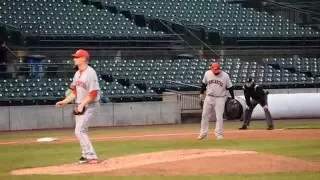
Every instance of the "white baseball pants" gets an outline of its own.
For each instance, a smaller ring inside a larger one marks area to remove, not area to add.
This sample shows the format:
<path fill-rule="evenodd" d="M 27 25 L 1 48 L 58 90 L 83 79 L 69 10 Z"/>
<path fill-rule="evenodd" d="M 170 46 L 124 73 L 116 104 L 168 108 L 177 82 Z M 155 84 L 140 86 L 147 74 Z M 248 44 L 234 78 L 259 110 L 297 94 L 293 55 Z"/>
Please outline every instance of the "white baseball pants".
<path fill-rule="evenodd" d="M 217 139 L 223 139 L 224 136 L 223 131 L 223 116 L 225 108 L 225 105 L 227 98 L 226 96 L 222 97 L 218 97 L 206 96 L 205 100 L 204 101 L 202 115 L 201 124 L 200 135 L 208 135 L 209 125 L 209 121 L 213 120 L 214 118 L 214 113 L 216 117 L 215 137 L 216 136 Z"/>
<path fill-rule="evenodd" d="M 75 130 L 75 134 L 81 146 L 82 153 L 82 157 L 89 159 L 98 159 L 98 158 L 90 140 L 88 134 L 89 122 L 93 120 L 96 116 L 98 112 L 100 105 L 98 102 L 96 103 L 89 104 L 84 114 L 82 115 L 76 115 L 75 119 L 76 123 Z"/>

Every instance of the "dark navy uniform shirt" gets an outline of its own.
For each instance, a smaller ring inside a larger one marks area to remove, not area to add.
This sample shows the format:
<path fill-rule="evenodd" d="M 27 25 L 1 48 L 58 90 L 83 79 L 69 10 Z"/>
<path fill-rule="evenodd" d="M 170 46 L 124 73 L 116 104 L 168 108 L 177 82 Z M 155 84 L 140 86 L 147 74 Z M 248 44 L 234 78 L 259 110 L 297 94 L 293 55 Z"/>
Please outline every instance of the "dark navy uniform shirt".
<path fill-rule="evenodd" d="M 266 104 L 266 97 L 267 93 L 263 90 L 263 88 L 258 85 L 257 85 L 253 83 L 251 87 L 247 87 L 246 85 L 243 86 L 244 94 L 247 106 L 251 106 L 251 103 L 250 98 L 254 99 L 255 100 L 260 104 L 263 106 Z"/>

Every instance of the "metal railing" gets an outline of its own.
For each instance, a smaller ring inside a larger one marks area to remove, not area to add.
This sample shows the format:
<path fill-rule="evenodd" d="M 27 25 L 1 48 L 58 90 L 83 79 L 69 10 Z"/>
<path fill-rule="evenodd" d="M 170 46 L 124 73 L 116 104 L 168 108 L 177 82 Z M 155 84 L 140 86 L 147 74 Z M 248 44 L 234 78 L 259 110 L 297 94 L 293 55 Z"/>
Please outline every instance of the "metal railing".
<path fill-rule="evenodd" d="M 181 110 L 200 110 L 202 108 L 201 105 L 201 99 L 199 97 L 199 92 L 190 92 L 186 93 L 184 92 L 179 95 L 180 98 L 179 98 L 181 106 Z"/>
<path fill-rule="evenodd" d="M 181 109 L 182 111 L 187 110 L 199 110 L 202 108 L 201 105 L 201 100 L 199 96 L 200 92 L 201 91 L 177 91 L 171 90 L 166 84 L 166 91 L 172 92 L 178 95 L 178 99 L 180 102 Z M 167 80 L 164 82 L 171 83 L 182 86 L 195 88 L 200 90 L 201 87 L 196 85 L 189 84 L 183 83 L 176 81 Z"/>

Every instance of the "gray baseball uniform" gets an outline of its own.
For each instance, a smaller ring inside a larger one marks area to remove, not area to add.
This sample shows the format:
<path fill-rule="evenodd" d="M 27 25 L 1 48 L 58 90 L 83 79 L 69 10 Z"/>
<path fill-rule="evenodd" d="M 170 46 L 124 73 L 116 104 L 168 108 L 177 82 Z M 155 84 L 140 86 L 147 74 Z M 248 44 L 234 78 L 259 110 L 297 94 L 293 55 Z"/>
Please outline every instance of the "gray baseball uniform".
<path fill-rule="evenodd" d="M 100 90 L 98 79 L 97 75 L 95 71 L 92 67 L 88 66 L 85 70 L 82 71 L 78 70 L 75 74 L 73 79 L 72 86 L 75 87 L 76 93 L 76 101 L 75 99 L 76 104 L 80 104 L 89 94 L 90 92 L 94 91 L 98 91 L 96 98 L 86 107 L 86 112 L 82 115 L 76 115 L 76 121 L 75 134 L 80 143 L 82 150 L 82 157 L 89 159 L 98 159 L 95 151 L 88 136 L 89 122 L 94 118 L 98 111 L 100 106 L 99 102 L 100 96 L 99 90 Z"/>
<path fill-rule="evenodd" d="M 207 135 L 208 133 L 209 126 L 209 122 L 213 117 L 213 112 L 215 112 L 216 118 L 216 122 L 215 135 L 217 139 L 223 139 L 224 136 L 223 131 L 223 115 L 225 107 L 225 103 L 227 99 L 227 89 L 225 88 L 229 88 L 232 87 L 232 83 L 229 76 L 226 72 L 222 71 L 221 72 L 220 74 L 216 76 L 211 70 L 207 70 L 205 74 L 203 79 L 202 82 L 207 85 L 206 90 L 206 96 L 205 98 L 203 107 L 201 124 L 200 135 Z"/>

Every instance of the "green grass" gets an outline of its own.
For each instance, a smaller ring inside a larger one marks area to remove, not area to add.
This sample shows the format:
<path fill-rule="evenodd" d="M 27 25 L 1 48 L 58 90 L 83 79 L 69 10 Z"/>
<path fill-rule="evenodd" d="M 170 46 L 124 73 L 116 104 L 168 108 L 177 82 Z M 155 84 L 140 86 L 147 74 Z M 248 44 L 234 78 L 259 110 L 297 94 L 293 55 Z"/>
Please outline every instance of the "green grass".
<path fill-rule="evenodd" d="M 110 142 L 96 142 L 94 144 L 101 159 L 106 159 L 110 157 L 119 156 L 130 154 L 176 149 L 203 148 L 220 148 L 246 150 L 252 150 L 266 153 L 282 155 L 296 157 L 314 161 L 320 161 L 320 155 L 319 151 L 320 147 L 320 143 L 316 140 L 303 141 L 301 140 L 293 140 L 289 141 L 285 140 L 266 140 L 262 141 L 254 140 L 241 140 L 209 141 L 211 140 L 201 142 L 192 140 L 186 141 L 178 141 L 173 140 L 169 141 L 132 141 Z M 68 144 L 63 144 L 59 145 L 55 144 L 41 144 L 17 146 L 4 146 L 0 147 L 0 155 L 2 160 L 0 166 L 0 175 L 6 175 L 6 173 L 14 169 L 21 168 L 43 166 L 61 164 L 73 162 L 79 157 L 79 145 L 76 143 L 72 143 Z"/>
<path fill-rule="evenodd" d="M 193 130 L 196 128 L 198 128 L 199 124 L 182 124 L 180 125 L 165 125 L 143 126 L 128 126 L 118 127 L 90 128 L 90 135 L 111 135 L 109 134 L 116 135 L 121 135 L 124 133 L 154 133 L 168 131 L 173 131 L 178 129 L 183 130 Z M 36 138 L 46 136 L 74 136 L 73 131 L 73 129 L 61 129 L 59 130 L 39 130 L 29 131 L 7 132 L 0 132 L 0 140 L 10 140 L 32 138 Z"/>
<path fill-rule="evenodd" d="M 96 180 L 108 179 L 123 180 L 131 180 L 140 179 L 145 180 L 172 179 L 192 179 L 199 178 L 202 180 L 207 179 L 222 180 L 243 180 L 247 179 L 252 180 L 290 180 L 294 179 L 315 180 L 320 179 L 320 169 L 318 173 L 275 173 L 252 175 L 226 175 L 204 176 L 149 176 L 105 177 L 96 175 L 84 176 L 48 176 L 44 175 L 22 176 L 12 176 L 8 174 L 9 171 L 20 168 L 54 165 L 74 162 L 80 155 L 80 145 L 76 142 L 61 144 L 33 144 L 8 146 L 0 145 L 0 179 L 7 180 L 7 179 L 18 180 L 44 180 L 45 178 L 51 180 L 59 178 L 59 180 L 89 179 Z M 320 162 L 320 145 L 319 140 L 233 140 L 215 141 L 210 139 L 206 141 L 184 140 L 153 141 L 149 140 L 111 141 L 97 142 L 93 142 L 100 159 L 106 159 L 111 157 L 148 152 L 177 149 L 204 148 L 219 148 L 245 150 L 251 150 L 270 154 L 274 154 L 293 157 Z M 187 130 L 194 130 L 198 132 L 199 124 L 187 124 L 189 125 L 171 126 L 159 126 L 147 127 L 125 128 L 115 128 L 99 129 L 90 134 L 96 134 L 105 132 L 111 134 L 121 134 L 123 130 L 131 132 L 147 132 L 160 133 L 163 131 L 185 128 Z M 316 121 L 305 122 L 287 121 L 278 121 L 277 128 L 291 127 L 312 126 L 318 126 L 320 122 Z M 14 133 L 3 133 L 0 135 L 2 140 L 9 134 L 10 137 L 19 138 L 23 135 L 28 138 L 47 135 L 46 131 L 39 131 L 28 136 L 28 132 L 17 133 L 17 137 Z M 69 130 L 51 131 L 49 132 L 57 136 L 68 135 L 73 136 L 73 132 Z M 265 128 L 265 122 L 253 122 L 251 128 Z M 227 129 L 238 128 L 240 123 L 226 123 Z"/>
<path fill-rule="evenodd" d="M 124 133 L 156 133 L 172 131 L 177 130 L 181 130 L 198 132 L 199 128 L 199 124 L 197 123 L 195 124 L 191 124 L 169 125 L 157 125 L 153 126 L 117 127 L 95 128 L 90 128 L 90 136 L 103 135 L 112 135 L 116 136 L 121 135 Z M 34 139 L 44 137 L 61 137 L 63 136 L 74 137 L 73 129 L 64 129 L 60 130 L 50 130 L 30 131 L 8 132 L 0 132 L 0 140 L 13 140 L 30 139 Z M 307 120 L 303 121 L 293 120 L 275 120 L 275 127 L 278 129 L 320 129 L 320 120 Z M 266 121 L 253 121 L 250 126 L 250 129 L 266 129 Z M 236 129 L 241 126 L 242 122 L 225 121 L 224 129 Z M 210 123 L 210 127 L 214 127 L 214 123 Z"/>
<path fill-rule="evenodd" d="M 299 127 L 293 126 L 295 127 L 288 127 L 282 128 L 287 130 L 294 129 L 320 129 L 320 126 L 297 126 Z"/>

